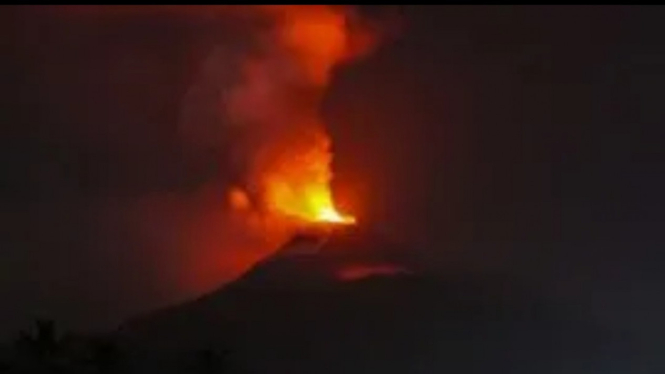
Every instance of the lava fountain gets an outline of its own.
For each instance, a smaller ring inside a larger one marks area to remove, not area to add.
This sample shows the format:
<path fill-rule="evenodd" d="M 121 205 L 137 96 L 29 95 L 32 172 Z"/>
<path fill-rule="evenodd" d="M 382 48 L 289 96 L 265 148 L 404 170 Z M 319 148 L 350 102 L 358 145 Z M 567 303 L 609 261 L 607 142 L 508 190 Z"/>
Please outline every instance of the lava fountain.
<path fill-rule="evenodd" d="M 330 140 L 325 133 L 320 133 L 313 142 L 302 149 L 294 149 L 293 153 L 287 152 L 276 158 L 271 170 L 264 175 L 264 182 L 267 207 L 276 212 L 308 222 L 323 222 L 341 224 L 355 224 L 355 217 L 340 213 L 335 206 L 330 184 L 332 177 L 331 168 L 332 154 L 329 149 L 330 145 Z"/>
<path fill-rule="evenodd" d="M 241 66 L 242 82 L 224 96 L 223 103 L 232 124 L 244 132 L 247 143 L 237 148 L 245 153 L 238 157 L 244 162 L 245 178 L 234 190 L 241 189 L 251 198 L 232 198 L 239 202 L 248 200 L 271 216 L 307 224 L 355 224 L 355 217 L 340 212 L 335 205 L 331 187 L 332 141 L 320 116 L 319 109 L 332 75 L 334 67 L 366 51 L 370 44 L 368 34 L 360 32 L 354 27 L 351 9 L 326 6 L 269 6 L 256 8 L 273 20 L 271 31 L 258 41 L 257 53 L 251 55 Z"/>
<path fill-rule="evenodd" d="M 282 150 L 280 146 L 272 149 L 271 156 L 259 173 L 258 180 L 263 208 L 272 215 L 279 216 L 307 224 L 317 224 L 321 223 L 347 225 L 356 223 L 355 217 L 340 212 L 335 205 L 331 186 L 332 176 L 331 166 L 333 155 L 330 149 L 331 140 L 329 136 L 318 127 L 310 139 L 302 135 L 303 142 L 294 141 Z M 230 193 L 229 197 L 233 206 L 240 208 L 248 206 L 250 200 L 245 192 L 239 188 L 234 188 Z"/>

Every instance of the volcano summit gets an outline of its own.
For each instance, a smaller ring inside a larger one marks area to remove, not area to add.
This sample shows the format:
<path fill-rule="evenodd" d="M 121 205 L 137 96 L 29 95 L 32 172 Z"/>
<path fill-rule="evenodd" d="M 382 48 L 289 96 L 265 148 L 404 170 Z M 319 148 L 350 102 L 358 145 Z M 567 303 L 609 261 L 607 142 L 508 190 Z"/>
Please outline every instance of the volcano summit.
<path fill-rule="evenodd" d="M 273 256 L 260 263 L 234 282 L 195 301 L 153 313 L 125 324 L 119 335 L 129 347 L 149 347 L 149 350 L 136 348 L 138 362 L 176 371 L 187 352 L 205 348 L 228 350 L 227 363 L 241 372 L 272 373 L 426 373 L 443 372 L 484 373 L 498 370 L 514 373 L 531 373 L 554 368 L 592 368 L 595 358 L 613 346 L 591 324 L 507 277 L 472 274 L 444 277 L 425 274 L 410 266 L 406 251 L 390 248 L 373 236 L 351 228 L 324 235 L 309 234 L 296 237 Z M 353 272 L 354 268 L 356 276 L 339 276 Z"/>

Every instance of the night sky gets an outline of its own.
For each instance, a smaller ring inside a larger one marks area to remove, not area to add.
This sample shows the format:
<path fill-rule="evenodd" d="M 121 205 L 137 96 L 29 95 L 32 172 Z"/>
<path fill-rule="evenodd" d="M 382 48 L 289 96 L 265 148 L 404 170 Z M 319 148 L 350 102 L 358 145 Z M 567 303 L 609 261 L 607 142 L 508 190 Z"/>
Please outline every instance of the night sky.
<path fill-rule="evenodd" d="M 339 69 L 329 88 L 324 111 L 335 149 L 335 187 L 343 204 L 358 215 L 361 222 L 407 246 L 437 271 L 507 271 L 523 276 L 584 310 L 605 327 L 653 340 L 665 333 L 662 265 L 665 120 L 665 78 L 664 9 L 650 7 L 413 7 L 386 10 L 399 14 L 398 36 L 390 38 L 368 57 Z M 66 325 L 83 329 L 109 326 L 133 314 L 193 297 L 230 279 L 223 272 L 194 280 L 187 278 L 195 264 L 211 254 L 182 253 L 170 233 L 207 221 L 216 222 L 214 204 L 215 187 L 201 192 L 202 186 L 223 184 L 228 172 L 218 166 L 215 151 L 187 146 L 179 127 L 183 98 L 209 52 L 221 40 L 233 40 L 224 27 L 202 17 L 143 13 L 107 17 L 73 17 L 64 10 L 19 7 L 2 9 L 2 144 L 0 148 L 2 216 L 0 271 L 0 336 L 12 335 L 36 316 L 49 315 Z M 200 229 L 206 231 L 223 230 L 210 223 Z"/>

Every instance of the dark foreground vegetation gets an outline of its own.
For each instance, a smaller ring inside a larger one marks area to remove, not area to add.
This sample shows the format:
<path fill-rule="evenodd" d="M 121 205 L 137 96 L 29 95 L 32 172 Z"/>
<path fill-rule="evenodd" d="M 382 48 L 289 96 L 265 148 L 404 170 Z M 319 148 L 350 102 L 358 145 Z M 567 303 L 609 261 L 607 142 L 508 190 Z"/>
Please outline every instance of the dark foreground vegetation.
<path fill-rule="evenodd" d="M 146 362 L 147 356 L 141 357 L 141 350 L 131 349 L 119 342 L 113 334 L 81 335 L 59 332 L 53 320 L 36 320 L 31 328 L 20 332 L 14 341 L 0 346 L 0 373 L 111 373 L 152 372 L 145 366 L 154 366 L 156 361 Z M 226 362 L 227 350 L 207 347 L 167 358 L 167 369 L 159 372 L 206 373 L 227 373 L 231 372 Z"/>

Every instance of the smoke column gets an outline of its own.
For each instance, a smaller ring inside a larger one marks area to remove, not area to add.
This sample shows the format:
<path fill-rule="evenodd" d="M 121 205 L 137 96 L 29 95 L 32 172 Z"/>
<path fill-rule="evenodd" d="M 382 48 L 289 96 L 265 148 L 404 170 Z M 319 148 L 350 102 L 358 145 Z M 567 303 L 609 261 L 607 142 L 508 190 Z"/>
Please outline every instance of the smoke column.
<path fill-rule="evenodd" d="M 132 315 L 199 295 L 231 280 L 276 249 L 296 229 L 295 220 L 312 216 L 312 207 L 331 205 L 331 141 L 318 110 L 337 65 L 356 59 L 372 49 L 378 29 L 347 7 L 311 6 L 46 6 L 10 8 L 9 14 L 17 16 L 10 29 L 16 41 L 8 51 L 10 60 L 17 56 L 16 70 L 34 90 L 35 114 L 25 117 L 38 123 L 39 135 L 28 125 L 25 133 L 50 143 L 52 137 L 73 156 L 55 163 L 72 170 L 72 176 L 62 175 L 62 191 L 53 200 L 54 207 L 41 206 L 25 215 L 26 226 L 30 228 L 30 240 L 18 229 L 16 257 L 28 271 L 22 281 L 32 292 L 11 308 L 14 315 L 24 318 L 33 312 L 69 321 L 74 325 L 109 325 Z M 29 246 L 50 252 L 37 261 Z M 10 293 L 20 288 L 9 284 Z"/>
<path fill-rule="evenodd" d="M 140 260 L 155 264 L 148 271 L 153 289 L 160 289 L 157 304 L 171 303 L 213 289 L 237 276 L 279 247 L 302 223 L 302 219 L 315 217 L 315 207 L 332 207 L 331 179 L 332 143 L 320 116 L 320 105 L 336 67 L 364 56 L 373 50 L 383 29 L 363 18 L 350 6 L 60 6 L 43 8 L 63 16 L 90 23 L 107 24 L 126 19 L 158 18 L 202 26 L 202 39 L 218 40 L 201 63 L 181 102 L 178 132 L 183 145 L 186 170 L 182 179 L 202 179 L 195 189 L 150 193 L 135 201 L 113 204 L 104 215 L 115 221 L 103 225 L 110 228 L 126 224 L 121 235 L 114 232 L 106 234 L 122 245 L 121 237 L 128 236 L 134 247 L 141 248 Z M 189 178 L 203 165 L 214 165 L 215 172 Z"/>
<path fill-rule="evenodd" d="M 299 225 L 298 218 L 307 218 L 316 214 L 311 210 L 320 205 L 332 205 L 331 180 L 331 140 L 320 117 L 320 105 L 336 66 L 364 55 L 375 45 L 376 35 L 367 24 L 362 24 L 352 8 L 323 6 L 249 6 L 218 8 L 227 17 L 240 17 L 253 26 L 238 34 L 240 42 L 218 45 L 203 63 L 198 79 L 192 84 L 182 103 L 181 132 L 194 152 L 212 148 L 224 173 L 221 190 L 209 187 L 199 192 L 196 202 L 201 208 L 180 242 L 184 251 L 194 254 L 185 271 L 189 279 L 184 283 L 195 284 L 197 289 L 213 287 L 240 274 L 258 260 L 266 256 L 288 238 Z"/>

